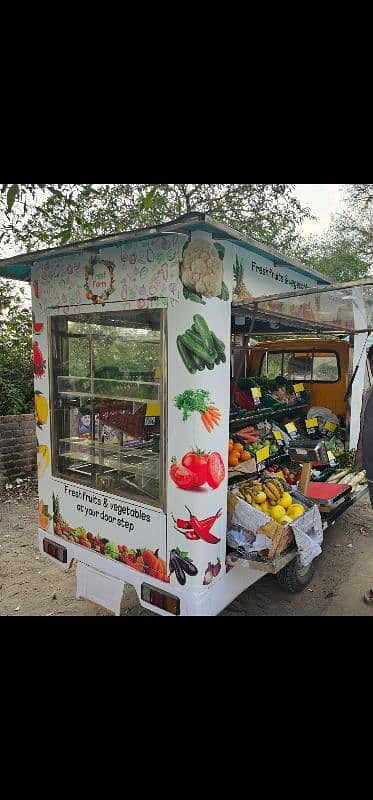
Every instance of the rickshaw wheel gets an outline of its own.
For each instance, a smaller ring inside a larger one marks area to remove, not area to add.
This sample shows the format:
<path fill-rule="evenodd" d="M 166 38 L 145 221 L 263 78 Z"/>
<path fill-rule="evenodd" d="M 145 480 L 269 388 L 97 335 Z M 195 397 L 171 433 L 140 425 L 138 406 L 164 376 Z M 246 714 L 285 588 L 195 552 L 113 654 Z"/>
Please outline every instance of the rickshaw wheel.
<path fill-rule="evenodd" d="M 280 585 L 283 589 L 293 593 L 298 593 L 308 586 L 314 576 L 315 570 L 315 559 L 306 567 L 302 566 L 298 557 L 296 557 L 277 573 L 276 577 Z"/>

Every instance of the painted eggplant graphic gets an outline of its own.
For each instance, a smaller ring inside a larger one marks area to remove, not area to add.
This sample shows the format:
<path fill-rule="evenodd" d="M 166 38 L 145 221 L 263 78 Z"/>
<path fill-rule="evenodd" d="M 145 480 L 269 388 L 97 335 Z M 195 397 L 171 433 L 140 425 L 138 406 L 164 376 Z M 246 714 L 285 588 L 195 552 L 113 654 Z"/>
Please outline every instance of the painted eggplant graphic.
<path fill-rule="evenodd" d="M 184 586 L 186 582 L 186 575 L 194 577 L 199 573 L 196 567 L 188 556 L 188 553 L 181 551 L 177 548 L 170 551 L 170 573 L 175 572 L 176 577 L 180 585 Z"/>

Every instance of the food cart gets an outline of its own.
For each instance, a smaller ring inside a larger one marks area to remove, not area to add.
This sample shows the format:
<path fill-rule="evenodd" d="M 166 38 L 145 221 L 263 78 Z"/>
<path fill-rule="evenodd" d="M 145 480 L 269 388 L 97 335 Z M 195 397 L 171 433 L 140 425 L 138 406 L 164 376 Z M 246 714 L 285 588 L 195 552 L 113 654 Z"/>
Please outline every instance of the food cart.
<path fill-rule="evenodd" d="M 280 404 L 262 381 L 272 375 L 269 361 L 290 352 L 285 379 L 295 393 L 284 412 L 290 426 L 300 411 L 312 407 L 312 393 L 324 382 L 351 389 L 344 419 L 344 450 L 356 446 L 370 317 L 371 280 L 332 287 L 324 276 L 200 213 L 189 213 L 170 223 L 1 260 L 0 275 L 31 282 L 39 502 L 39 552 L 66 570 L 76 561 L 77 596 L 87 598 L 118 614 L 125 584 L 133 585 L 142 606 L 163 615 L 216 615 L 265 573 L 276 573 L 283 585 L 296 592 L 311 579 L 315 553 L 322 551 L 320 534 L 306 564 L 300 555 L 301 525 L 294 541 L 297 517 L 273 529 L 274 520 L 254 501 L 250 511 L 263 534 L 262 547 L 246 558 L 249 549 L 234 545 L 236 505 L 246 513 L 249 504 L 240 490 L 241 482 L 269 481 L 265 491 L 274 492 L 273 468 L 292 453 L 297 462 L 316 462 L 315 435 L 308 442 L 287 440 L 271 423 L 281 419 Z M 281 474 L 282 498 L 286 488 L 316 530 L 325 529 L 366 490 L 362 483 L 352 499 L 347 489 L 332 510 L 306 494 L 308 483 L 290 486 Z M 336 376 L 314 381 L 312 371 L 318 347 L 325 369 L 335 355 Z M 259 448 L 239 437 L 244 426 L 255 429 Z M 235 401 L 242 391 L 253 404 L 243 408 Z M 244 454 L 232 468 L 229 464 L 229 450 Z M 318 428 L 316 439 L 331 435 Z M 261 486 L 248 486 L 259 498 Z M 292 337 L 286 346 L 277 339 Z M 321 459 L 330 459 L 327 446 Z M 262 434 L 253 426 L 262 424 Z"/>

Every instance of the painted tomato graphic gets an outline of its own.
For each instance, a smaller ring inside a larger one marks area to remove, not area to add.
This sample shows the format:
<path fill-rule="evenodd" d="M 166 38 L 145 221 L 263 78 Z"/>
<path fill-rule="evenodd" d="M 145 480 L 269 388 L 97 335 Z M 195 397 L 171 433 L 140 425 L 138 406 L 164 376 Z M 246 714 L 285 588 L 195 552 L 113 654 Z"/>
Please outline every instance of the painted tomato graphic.
<path fill-rule="evenodd" d="M 209 485 L 212 489 L 216 489 L 221 483 L 224 479 L 225 475 L 225 468 L 223 459 L 219 452 L 215 451 L 209 455 L 208 459 L 207 470 L 207 481 Z"/>
<path fill-rule="evenodd" d="M 212 489 L 217 489 L 225 477 L 225 467 L 223 459 L 219 452 L 216 451 L 210 454 L 204 452 L 198 449 L 195 449 L 185 454 L 179 464 L 175 456 L 171 461 L 170 476 L 178 488 L 183 489 L 193 489 L 197 490 L 206 484 Z"/>
<path fill-rule="evenodd" d="M 197 475 L 189 469 L 181 464 L 177 464 L 176 459 L 172 459 L 172 464 L 170 470 L 170 475 L 173 481 L 179 489 L 189 489 L 197 484 Z"/>
<path fill-rule="evenodd" d="M 197 450 L 188 452 L 182 459 L 182 465 L 191 471 L 194 472 L 197 477 L 197 481 L 196 485 L 202 485 L 206 483 L 207 479 L 208 455 L 204 451 L 197 449 Z"/>

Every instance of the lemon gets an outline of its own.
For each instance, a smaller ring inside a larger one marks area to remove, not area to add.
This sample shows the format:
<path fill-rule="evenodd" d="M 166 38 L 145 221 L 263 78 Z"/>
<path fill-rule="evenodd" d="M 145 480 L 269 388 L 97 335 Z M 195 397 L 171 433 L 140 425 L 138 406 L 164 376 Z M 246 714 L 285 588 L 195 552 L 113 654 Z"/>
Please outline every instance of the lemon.
<path fill-rule="evenodd" d="M 287 492 L 284 492 L 281 498 L 281 505 L 286 509 L 288 509 L 292 504 L 292 499 L 291 495 Z"/>
<path fill-rule="evenodd" d="M 256 496 L 256 503 L 261 504 L 265 503 L 266 501 L 266 494 L 263 492 L 259 492 Z"/>
<path fill-rule="evenodd" d="M 269 514 L 269 511 L 270 507 L 268 501 L 266 501 L 262 503 L 260 507 L 263 512 Z"/>
<path fill-rule="evenodd" d="M 273 519 L 279 523 L 281 523 L 282 519 L 285 515 L 286 513 L 284 507 L 280 505 L 275 505 L 277 506 L 271 507 L 269 512 Z"/>
<path fill-rule="evenodd" d="M 296 504 L 291 504 L 287 509 L 288 514 L 293 520 L 305 513 L 305 509 L 303 505 L 299 503 L 294 503 Z"/>
<path fill-rule="evenodd" d="M 292 518 L 285 514 L 281 521 L 281 524 L 285 525 L 286 524 L 291 524 L 292 520 L 293 522 Z"/>

